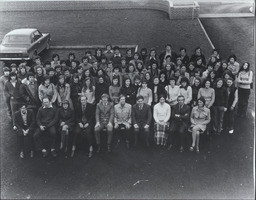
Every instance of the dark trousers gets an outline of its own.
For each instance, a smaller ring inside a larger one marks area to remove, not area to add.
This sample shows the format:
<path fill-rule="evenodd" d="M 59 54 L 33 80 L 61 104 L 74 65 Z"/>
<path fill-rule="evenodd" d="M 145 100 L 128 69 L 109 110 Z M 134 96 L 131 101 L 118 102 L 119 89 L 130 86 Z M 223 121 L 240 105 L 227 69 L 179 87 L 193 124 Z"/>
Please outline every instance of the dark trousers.
<path fill-rule="evenodd" d="M 238 108 L 237 112 L 239 116 L 240 115 L 245 116 L 247 111 L 249 98 L 250 94 L 250 89 L 248 89 L 238 88 Z"/>
<path fill-rule="evenodd" d="M 135 144 L 136 146 L 138 142 L 138 138 L 143 136 L 144 133 L 144 137 L 147 145 L 149 145 L 150 129 L 151 128 L 145 128 L 143 127 L 147 124 L 142 123 L 137 125 L 140 127 L 138 128 L 134 128 L 135 140 Z"/>
<path fill-rule="evenodd" d="M 213 106 L 213 131 L 219 133 L 221 132 L 223 123 L 224 113 L 225 113 L 224 110 L 224 106 Z"/>
<path fill-rule="evenodd" d="M 11 111 L 13 123 L 13 127 L 14 125 L 14 116 L 15 112 L 17 112 L 19 110 L 21 105 L 19 101 L 18 103 L 16 100 L 11 99 L 10 102 Z"/>
<path fill-rule="evenodd" d="M 46 149 L 46 145 L 44 140 L 48 137 L 50 138 L 50 147 L 51 149 L 55 149 L 56 135 L 57 137 L 56 130 L 55 126 L 53 126 L 48 128 L 44 131 L 43 131 L 39 128 L 37 128 L 34 135 L 33 136 L 36 148 L 38 150 Z"/>
<path fill-rule="evenodd" d="M 100 135 L 102 131 L 102 130 L 106 130 L 107 132 L 107 144 L 110 145 L 112 141 L 113 135 L 113 128 L 112 126 L 108 126 L 103 124 L 100 124 L 100 126 L 95 128 L 95 130 L 94 131 L 97 145 L 100 145 L 101 143 L 101 135 Z"/>
<path fill-rule="evenodd" d="M 82 137 L 87 139 L 89 147 L 90 146 L 94 145 L 93 144 L 93 139 L 92 128 L 90 124 L 87 128 L 83 128 L 83 129 L 79 127 L 81 126 L 77 125 L 74 131 L 73 144 L 73 146 L 76 146 L 77 142 L 77 140 L 79 137 L 80 134 Z"/>
<path fill-rule="evenodd" d="M 27 141 L 29 150 L 31 151 L 34 150 L 33 145 L 33 131 L 31 130 L 29 130 L 28 134 L 25 136 L 24 137 L 23 131 L 24 130 L 20 129 L 18 130 L 17 131 L 17 137 L 18 147 L 20 151 L 24 151 L 24 147 L 25 141 Z"/>
<path fill-rule="evenodd" d="M 122 136 L 124 137 L 125 141 L 130 141 L 131 137 L 130 127 L 128 130 L 125 126 L 126 125 L 120 124 L 119 125 L 120 126 L 116 129 L 115 130 L 116 134 L 117 132 L 117 136 L 118 140 L 121 140 Z"/>
<path fill-rule="evenodd" d="M 4 97 L 7 107 L 9 115 L 11 116 L 12 112 L 11 111 L 10 98 L 11 97 Z"/>
<path fill-rule="evenodd" d="M 225 112 L 224 117 L 223 128 L 230 130 L 234 129 L 234 122 L 235 110 L 230 110 L 230 108 Z"/>
<path fill-rule="evenodd" d="M 170 140 L 174 140 L 179 147 L 181 147 L 179 146 L 185 147 L 185 143 L 187 131 L 187 126 L 182 122 L 178 123 L 176 122 L 172 122 L 171 125 L 170 130 L 170 134 L 172 138 L 171 138 L 167 141 L 171 143 L 173 142 Z"/>

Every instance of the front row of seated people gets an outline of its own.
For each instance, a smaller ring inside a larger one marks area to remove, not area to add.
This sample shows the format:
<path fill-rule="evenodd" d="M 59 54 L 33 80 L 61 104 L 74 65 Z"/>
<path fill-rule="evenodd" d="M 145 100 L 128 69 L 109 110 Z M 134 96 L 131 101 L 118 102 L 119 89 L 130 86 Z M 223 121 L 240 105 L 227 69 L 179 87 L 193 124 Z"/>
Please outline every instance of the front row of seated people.
<path fill-rule="evenodd" d="M 140 95 L 136 98 L 136 102 L 133 106 L 126 102 L 126 96 L 120 95 L 118 104 L 114 105 L 109 99 L 109 94 L 102 94 L 100 102 L 95 107 L 87 102 L 87 96 L 81 96 L 79 102 L 74 110 L 70 108 L 70 102 L 67 100 L 63 101 L 61 108 L 56 108 L 47 96 L 42 99 L 42 105 L 35 116 L 33 110 L 29 109 L 25 103 L 21 105 L 20 109 L 15 113 L 14 120 L 14 128 L 18 134 L 18 142 L 20 153 L 20 158 L 24 158 L 24 149 L 25 151 L 24 139 L 28 140 L 28 145 L 30 152 L 30 157 L 34 157 L 34 151 L 37 150 L 42 152 L 43 157 L 47 157 L 49 151 L 53 157 L 57 156 L 57 149 L 59 149 L 67 155 L 69 143 L 72 143 L 71 152 L 70 156 L 74 157 L 76 148 L 79 137 L 86 138 L 88 143 L 90 159 L 93 155 L 94 138 L 97 146 L 97 152 L 101 152 L 102 144 L 106 142 L 102 136 L 106 135 L 107 151 L 110 152 L 114 132 L 117 136 L 117 144 L 118 146 L 123 136 L 127 147 L 130 148 L 131 141 L 134 141 L 134 146 L 137 146 L 139 138 L 142 138 L 148 148 L 150 145 L 150 139 L 151 127 L 154 128 L 154 140 L 157 145 L 164 146 L 168 143 L 168 148 L 172 147 L 174 137 L 178 142 L 180 152 L 184 151 L 186 137 L 188 134 L 188 129 L 192 128 L 192 143 L 189 151 L 195 150 L 199 153 L 199 135 L 205 131 L 211 120 L 210 111 L 205 105 L 205 99 L 201 96 L 197 101 L 197 106 L 194 106 L 191 112 L 190 106 L 185 103 L 185 98 L 182 94 L 177 97 L 178 104 L 172 107 L 167 103 L 164 95 L 159 96 L 159 101 L 153 108 L 153 114 L 150 106 L 144 102 L 144 97 Z M 60 139 L 59 146 L 55 147 L 59 137 Z"/>

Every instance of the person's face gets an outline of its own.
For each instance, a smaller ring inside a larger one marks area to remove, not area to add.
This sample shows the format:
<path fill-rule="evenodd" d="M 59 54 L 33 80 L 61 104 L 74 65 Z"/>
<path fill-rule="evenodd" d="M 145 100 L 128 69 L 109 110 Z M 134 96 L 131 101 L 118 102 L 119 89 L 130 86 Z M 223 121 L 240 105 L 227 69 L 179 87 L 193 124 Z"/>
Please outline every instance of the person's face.
<path fill-rule="evenodd" d="M 117 55 L 118 55 L 120 51 L 117 49 L 113 52 Z"/>
<path fill-rule="evenodd" d="M 180 71 L 175 71 L 175 76 L 178 77 L 180 76 Z"/>
<path fill-rule="evenodd" d="M 182 83 L 181 81 L 181 85 L 184 87 L 188 86 L 187 85 L 187 82 L 183 81 Z"/>
<path fill-rule="evenodd" d="M 183 57 L 186 53 L 184 49 L 180 51 L 180 53 Z"/>
<path fill-rule="evenodd" d="M 77 70 L 79 74 L 82 74 L 83 70 L 84 69 L 80 68 Z"/>
<path fill-rule="evenodd" d="M 106 59 L 101 59 L 101 63 L 106 63 Z"/>
<path fill-rule="evenodd" d="M 114 71 L 115 74 L 118 74 L 119 73 L 119 69 L 117 68 L 115 68 Z"/>
<path fill-rule="evenodd" d="M 167 45 L 169 46 L 166 46 L 166 51 L 169 52 L 171 51 L 171 46 Z"/>
<path fill-rule="evenodd" d="M 67 78 L 68 77 L 70 76 L 70 72 L 68 70 L 64 72 L 64 74 Z"/>
<path fill-rule="evenodd" d="M 49 76 L 52 77 L 53 77 L 55 73 L 53 72 L 55 71 L 49 71 Z"/>
<path fill-rule="evenodd" d="M 197 60 L 197 65 L 201 65 L 202 63 L 202 59 L 198 59 L 200 60 Z"/>
<path fill-rule="evenodd" d="M 230 78 L 230 76 L 227 72 L 224 76 L 225 80 L 226 79 Z"/>
<path fill-rule="evenodd" d="M 87 102 L 87 98 L 85 97 L 81 97 L 81 99 L 80 100 L 82 105 L 86 104 Z"/>
<path fill-rule="evenodd" d="M 125 97 L 121 97 L 119 101 L 121 105 L 124 105 L 125 103 Z"/>
<path fill-rule="evenodd" d="M 179 105 L 183 105 L 185 100 L 184 97 L 179 97 L 177 100 L 179 104 Z"/>
<path fill-rule="evenodd" d="M 4 71 L 4 76 L 9 76 L 9 73 L 11 72 L 7 71 Z"/>
<path fill-rule="evenodd" d="M 111 50 L 111 46 L 106 46 L 106 48 L 109 52 Z"/>
<path fill-rule="evenodd" d="M 194 86 L 199 86 L 200 82 L 200 81 L 196 79 L 194 83 L 196 85 Z"/>
<path fill-rule="evenodd" d="M 31 68 L 30 66 L 27 66 L 25 67 L 27 72 L 29 72 Z"/>
<path fill-rule="evenodd" d="M 98 64 L 97 62 L 94 62 L 93 65 L 94 68 L 97 68 Z"/>
<path fill-rule="evenodd" d="M 165 100 L 162 96 L 159 101 L 160 103 L 164 103 L 165 101 Z"/>
<path fill-rule="evenodd" d="M 202 108 L 204 105 L 203 101 L 199 100 L 198 101 L 198 107 Z"/>
<path fill-rule="evenodd" d="M 159 84 L 159 79 L 157 78 L 155 78 L 153 82 L 155 85 Z"/>
<path fill-rule="evenodd" d="M 37 72 L 38 74 L 42 74 L 42 69 L 41 68 L 37 68 Z"/>
<path fill-rule="evenodd" d="M 243 68 L 244 70 L 248 69 L 248 63 L 244 63 Z"/>
<path fill-rule="evenodd" d="M 125 82 L 125 83 L 128 87 L 130 84 L 130 80 L 128 78 Z"/>
<path fill-rule="evenodd" d="M 64 78 L 60 78 L 59 81 L 60 84 L 64 84 Z"/>
<path fill-rule="evenodd" d="M 152 64 L 152 69 L 156 69 L 157 67 L 157 65 L 156 64 Z"/>
<path fill-rule="evenodd" d="M 90 75 L 90 71 L 88 70 L 87 69 L 84 73 L 86 77 Z"/>
<path fill-rule="evenodd" d="M 148 74 L 146 74 L 145 77 L 148 81 L 150 79 L 150 75 Z"/>
<path fill-rule="evenodd" d="M 46 79 L 45 81 L 45 85 L 48 86 L 50 83 L 50 79 Z"/>
<path fill-rule="evenodd" d="M 74 68 L 78 65 L 77 64 L 76 62 L 72 62 L 71 65 L 72 68 Z"/>
<path fill-rule="evenodd" d="M 59 73 L 61 72 L 61 68 L 55 68 L 56 72 Z"/>
<path fill-rule="evenodd" d="M 52 66 L 50 64 L 46 64 L 45 67 L 46 68 L 50 68 Z"/>
<path fill-rule="evenodd" d="M 208 67 L 208 71 L 211 72 L 213 69 L 213 67 L 209 65 Z"/>
<path fill-rule="evenodd" d="M 126 65 L 126 60 L 121 60 L 121 64 L 123 65 Z"/>
<path fill-rule="evenodd" d="M 140 99 L 136 102 L 140 105 L 142 105 L 144 103 L 143 99 Z"/>
<path fill-rule="evenodd" d="M 54 58 L 54 61 L 58 61 L 59 59 L 58 55 L 57 57 L 56 55 Z"/>
<path fill-rule="evenodd" d="M 169 71 L 171 70 L 171 65 L 167 64 L 169 65 L 166 65 L 166 70 Z"/>
<path fill-rule="evenodd" d="M 41 60 L 40 59 L 36 59 L 35 61 L 37 65 L 41 64 Z"/>
<path fill-rule="evenodd" d="M 20 70 L 22 74 L 25 74 L 26 70 L 25 68 L 21 68 Z"/>
<path fill-rule="evenodd" d="M 137 79 L 137 78 L 133 81 L 137 84 L 141 83 L 140 82 L 140 79 Z"/>
<path fill-rule="evenodd" d="M 196 55 L 200 55 L 201 53 L 201 49 L 197 49 L 196 51 Z"/>
<path fill-rule="evenodd" d="M 112 69 L 113 68 L 113 64 L 111 63 L 109 63 L 108 66 L 108 68 Z"/>
<path fill-rule="evenodd" d="M 134 67 L 133 66 L 129 66 L 129 71 L 132 72 L 134 71 Z"/>
<path fill-rule="evenodd" d="M 233 83 L 233 81 L 231 80 L 227 80 L 227 83 L 228 87 L 231 87 Z"/>
<path fill-rule="evenodd" d="M 165 79 L 165 74 L 161 74 L 160 77 L 161 79 Z"/>
<path fill-rule="evenodd" d="M 213 56 L 212 58 L 211 56 L 211 62 L 215 62 L 216 60 L 217 59 Z"/>
<path fill-rule="evenodd" d="M 235 60 L 232 56 L 230 59 L 230 63 L 234 63 L 235 61 Z"/>
<path fill-rule="evenodd" d="M 78 78 L 74 78 L 74 83 L 78 83 L 79 79 Z"/>
<path fill-rule="evenodd" d="M 220 88 L 222 87 L 223 83 L 222 79 L 221 81 L 220 79 L 217 83 L 217 87 Z"/>
<path fill-rule="evenodd" d="M 90 79 L 86 80 L 86 82 L 85 82 L 88 87 L 90 84 L 90 80 L 88 80 Z"/>
<path fill-rule="evenodd" d="M 11 80 L 14 81 L 16 80 L 16 76 L 11 76 Z"/>
<path fill-rule="evenodd" d="M 191 71 L 195 68 L 194 65 L 189 65 L 189 68 Z"/>
<path fill-rule="evenodd" d="M 153 57 L 157 56 L 156 55 L 156 52 L 155 51 L 151 51 L 150 55 Z"/>
<path fill-rule="evenodd" d="M 180 72 L 184 72 L 182 73 L 186 72 L 186 67 L 184 66 L 182 66 L 180 70 L 182 71 Z"/>
<path fill-rule="evenodd" d="M 65 62 L 64 62 L 60 65 L 64 68 L 67 66 Z"/>
<path fill-rule="evenodd" d="M 118 83 L 118 79 L 113 79 L 113 85 L 117 85 Z"/>
<path fill-rule="evenodd" d="M 108 102 L 108 98 L 107 97 L 103 97 L 102 100 L 103 103 L 107 103 Z"/>
<path fill-rule="evenodd" d="M 20 109 L 22 114 L 25 114 L 27 111 L 27 109 L 25 105 L 23 105 Z"/>
<path fill-rule="evenodd" d="M 142 85 L 143 88 L 146 88 L 147 87 L 147 83 L 145 82 L 143 82 Z"/>
<path fill-rule="evenodd" d="M 101 53 L 101 52 L 98 48 L 96 52 L 99 56 Z"/>
<path fill-rule="evenodd" d="M 176 65 L 181 65 L 182 63 L 181 59 L 178 59 L 176 63 L 178 64 Z"/>
<path fill-rule="evenodd" d="M 215 78 L 215 73 L 211 72 L 210 74 L 211 78 Z"/>
<path fill-rule="evenodd" d="M 218 55 L 218 52 L 217 51 L 213 51 L 213 55 L 216 56 Z"/>
<path fill-rule="evenodd" d="M 128 52 L 127 50 L 127 55 L 130 56 L 132 55 L 132 51 L 130 49 Z"/>
<path fill-rule="evenodd" d="M 31 81 L 32 83 L 35 81 L 35 77 L 33 76 L 29 76 L 28 78 L 30 83 Z"/>
<path fill-rule="evenodd" d="M 210 88 L 210 82 L 208 81 L 206 81 L 205 86 L 205 88 Z"/>
<path fill-rule="evenodd" d="M 88 64 L 88 59 L 86 58 L 87 59 L 83 59 L 83 64 Z"/>
<path fill-rule="evenodd" d="M 103 84 L 102 83 L 104 82 L 103 78 L 99 78 L 99 83 Z"/>
<path fill-rule="evenodd" d="M 98 76 L 102 76 L 103 75 L 103 71 L 101 70 L 98 71 Z"/>
<path fill-rule="evenodd" d="M 64 110 L 68 109 L 68 104 L 66 103 L 65 102 L 62 106 Z"/>
<path fill-rule="evenodd" d="M 196 72 L 198 73 L 195 73 L 195 77 L 198 77 L 196 78 L 200 77 L 200 72 Z"/>
<path fill-rule="evenodd" d="M 175 86 L 175 80 L 170 80 L 170 84 L 171 86 Z"/>
<path fill-rule="evenodd" d="M 143 67 L 141 63 L 138 63 L 137 67 L 138 69 L 142 69 L 142 67 Z"/>
<path fill-rule="evenodd" d="M 222 66 L 223 69 L 226 69 L 227 68 L 227 64 L 225 63 L 223 63 Z"/>
<path fill-rule="evenodd" d="M 134 59 L 137 59 L 135 60 L 139 59 L 139 55 L 137 54 L 135 54 L 134 57 Z"/>
<path fill-rule="evenodd" d="M 44 98 L 43 101 L 43 107 L 44 105 L 47 109 L 50 105 L 50 102 L 48 98 Z"/>
<path fill-rule="evenodd" d="M 69 58 L 70 60 L 74 60 L 74 55 L 70 55 Z"/>

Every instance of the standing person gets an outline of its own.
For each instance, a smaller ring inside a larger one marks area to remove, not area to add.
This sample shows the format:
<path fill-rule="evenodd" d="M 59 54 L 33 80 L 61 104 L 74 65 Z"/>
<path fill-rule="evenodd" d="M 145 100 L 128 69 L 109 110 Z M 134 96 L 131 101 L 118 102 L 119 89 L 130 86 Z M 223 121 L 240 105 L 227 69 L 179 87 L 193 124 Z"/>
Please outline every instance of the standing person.
<path fill-rule="evenodd" d="M 39 108 L 36 118 L 36 120 L 38 127 L 35 132 L 33 136 L 37 150 L 41 150 L 42 152 L 43 157 L 45 157 L 48 155 L 48 151 L 46 149 L 46 145 L 45 145 L 43 140 L 46 136 L 50 138 L 50 143 L 51 153 L 53 157 L 57 156 L 55 148 L 56 136 L 56 125 L 58 121 L 59 113 L 57 108 L 51 104 L 51 103 L 48 97 L 44 97 L 42 100 L 42 107 Z"/>
<path fill-rule="evenodd" d="M 108 93 L 109 85 L 105 82 L 105 78 L 104 80 L 103 76 L 99 76 L 98 79 L 98 83 L 96 84 L 95 91 L 95 100 L 97 104 L 101 99 L 102 94 L 106 93 L 107 95 Z"/>
<path fill-rule="evenodd" d="M 151 106 L 152 100 L 152 91 L 151 89 L 147 87 L 147 82 L 145 78 L 144 80 L 143 78 L 141 87 L 138 88 L 137 96 L 143 96 L 144 100 L 144 103 L 149 104 L 147 105 Z"/>
<path fill-rule="evenodd" d="M 150 135 L 150 126 L 152 118 L 152 114 L 150 106 L 148 104 L 144 103 L 144 97 L 142 96 L 137 96 L 136 100 L 137 102 L 134 106 L 133 104 L 132 113 L 132 121 L 134 129 L 135 139 L 134 147 L 135 146 L 137 146 L 138 140 L 138 138 L 142 136 L 144 132 L 144 137 L 146 142 L 146 146 L 149 147 L 150 145 L 149 139 Z"/>
<path fill-rule="evenodd" d="M 178 145 L 180 148 L 180 152 L 183 152 L 185 146 L 185 142 L 187 131 L 189 124 L 190 113 L 190 109 L 189 105 L 186 105 L 185 102 L 185 98 L 183 95 L 179 95 L 177 99 L 178 102 L 179 103 L 172 107 L 171 121 L 170 132 L 170 138 L 177 138 Z M 169 150 L 172 144 L 172 142 L 169 147 Z"/>
<path fill-rule="evenodd" d="M 130 78 L 126 77 L 124 80 L 124 84 L 121 88 L 120 90 L 120 94 L 123 94 L 126 98 L 126 102 L 132 105 L 134 105 L 136 101 L 136 92 L 137 92 L 135 88 L 131 83 L 131 82 Z"/>
<path fill-rule="evenodd" d="M 7 81 L 5 85 L 5 89 L 4 93 L 7 99 L 10 99 L 11 115 L 12 115 L 13 125 L 14 127 L 14 116 L 15 112 L 19 110 L 21 103 L 23 102 L 20 93 L 20 88 L 22 84 L 20 80 L 18 80 L 17 75 L 16 73 L 12 72 L 11 72 L 9 76 L 9 78 L 8 83 Z"/>
<path fill-rule="evenodd" d="M 119 81 L 120 79 L 118 77 L 114 76 L 112 80 L 112 84 L 109 87 L 109 93 L 110 99 L 114 104 L 118 104 L 119 100 L 120 90 L 121 89 Z"/>
<path fill-rule="evenodd" d="M 22 103 L 19 111 L 16 112 L 14 116 L 14 124 L 18 138 L 18 147 L 20 151 L 20 158 L 24 159 L 24 143 L 25 137 L 28 141 L 28 145 L 30 152 L 30 157 L 33 158 L 34 156 L 33 138 L 33 134 L 35 129 L 35 119 L 33 111 L 27 109 L 27 107 L 25 103 Z"/>
<path fill-rule="evenodd" d="M 64 100 L 62 103 L 62 107 L 59 110 L 59 124 L 61 132 L 61 139 L 60 146 L 60 150 L 64 149 L 64 152 L 67 153 L 68 147 L 68 138 L 72 129 L 74 125 L 74 111 L 70 108 L 68 100 Z"/>
<path fill-rule="evenodd" d="M 211 120 L 210 109 L 208 109 L 205 105 L 206 100 L 202 97 L 200 97 L 199 99 L 198 97 L 197 103 L 198 105 L 194 107 L 193 108 L 191 112 L 190 118 L 192 130 L 192 146 L 190 147 L 190 151 L 194 151 L 195 147 L 198 154 L 200 152 L 199 148 L 199 144 L 200 134 L 201 134 L 206 130 L 207 126 L 207 124 L 209 124 Z"/>
<path fill-rule="evenodd" d="M 58 79 L 59 79 L 58 83 L 56 87 L 57 91 L 57 98 L 59 106 L 62 106 L 63 101 L 65 100 L 69 101 L 69 106 L 72 110 L 74 109 L 70 96 L 71 91 L 70 86 L 71 85 L 67 83 L 66 84 L 65 79 L 63 75 L 60 75 Z"/>
<path fill-rule="evenodd" d="M 233 134 L 234 130 L 234 116 L 236 107 L 238 100 L 238 91 L 236 87 L 234 85 L 232 77 L 227 80 L 227 84 L 228 98 L 228 102 L 227 111 L 226 111 L 224 116 L 224 120 L 223 124 L 225 129 L 231 134 Z"/>
<path fill-rule="evenodd" d="M 161 65 L 160 66 L 162 69 L 163 63 L 168 55 L 169 56 L 170 56 L 172 62 L 175 63 L 176 61 L 177 54 L 176 53 L 172 51 L 172 45 L 170 44 L 166 44 L 165 47 L 165 51 L 163 52 L 159 55 L 160 63 Z"/>
<path fill-rule="evenodd" d="M 87 98 L 87 103 L 94 105 L 95 105 L 95 86 L 93 86 L 93 85 L 90 78 L 88 76 L 85 80 L 85 83 L 82 89 L 81 94 L 82 96 L 86 96 Z"/>
<path fill-rule="evenodd" d="M 206 79 L 203 84 L 203 87 L 200 88 L 198 92 L 198 98 L 203 97 L 205 101 L 205 106 L 210 109 L 212 106 L 215 100 L 215 90 L 209 86 L 211 85 L 210 80 Z"/>
<path fill-rule="evenodd" d="M 104 54 L 107 59 L 107 61 L 111 61 L 110 60 L 113 56 L 114 55 L 114 51 L 112 49 L 112 45 L 111 44 L 107 44 L 106 46 L 106 50 L 103 52 L 103 56 Z"/>
<path fill-rule="evenodd" d="M 7 97 L 4 93 L 5 86 L 9 79 L 10 69 L 8 67 L 4 67 L 3 70 L 3 74 L 0 78 L 0 91 L 2 92 L 3 98 L 7 106 L 7 112 L 8 110 L 7 114 L 10 121 L 11 119 L 11 110 L 10 101 L 10 97 Z"/>
<path fill-rule="evenodd" d="M 75 109 L 78 103 L 78 99 L 81 94 L 82 86 L 82 85 L 79 81 L 78 75 L 76 74 L 75 73 L 70 84 L 70 91 L 71 89 L 70 96 L 74 107 Z"/>
<path fill-rule="evenodd" d="M 58 94 L 56 88 L 53 84 L 54 83 L 50 83 L 50 77 L 47 75 L 45 75 L 44 80 L 44 82 L 40 85 L 38 89 L 39 97 L 40 101 L 42 102 L 44 97 L 48 97 L 48 100 L 49 98 L 51 104 L 54 104 L 56 102 Z"/>
<path fill-rule="evenodd" d="M 116 66 L 120 66 L 121 64 L 121 60 L 122 56 L 120 52 L 120 48 L 117 46 L 116 46 L 112 49 L 114 50 L 114 54 L 110 60 L 113 62 L 113 66 L 115 67 Z"/>
<path fill-rule="evenodd" d="M 236 57 L 233 53 L 233 55 L 230 55 L 228 59 L 228 64 L 227 69 L 231 71 L 234 77 L 235 76 L 238 74 L 238 73 L 240 69 L 240 64 L 236 61 Z"/>
<path fill-rule="evenodd" d="M 111 144 L 113 136 L 113 127 L 114 111 L 114 107 L 112 103 L 110 102 L 109 101 L 109 95 L 104 93 L 101 97 L 101 101 L 97 104 L 96 109 L 96 123 L 94 131 L 95 131 L 96 142 L 98 146 L 98 148 L 97 152 L 99 152 L 101 149 L 101 139 L 100 134 L 103 129 L 106 129 L 107 131 L 107 148 L 109 153 L 111 150 Z"/>
<path fill-rule="evenodd" d="M 192 107 L 196 106 L 197 102 L 198 94 L 199 90 L 201 87 L 201 79 L 199 78 L 195 78 L 194 83 L 191 87 L 192 89 L 192 99 L 190 105 Z"/>
<path fill-rule="evenodd" d="M 191 56 L 190 61 L 191 62 L 197 63 L 196 62 L 197 58 L 201 58 L 202 59 L 202 63 L 205 67 L 206 63 L 206 61 L 205 57 L 202 53 L 202 51 L 200 47 L 196 47 L 195 49 L 195 53 Z"/>
<path fill-rule="evenodd" d="M 130 140 L 131 136 L 130 132 L 132 120 L 131 119 L 132 106 L 130 104 L 126 103 L 126 98 L 124 95 L 120 95 L 118 104 L 114 106 L 114 128 L 118 135 L 118 140 L 117 144 L 119 144 L 121 140 L 121 132 L 124 131 L 124 136 L 127 148 L 129 149 L 130 147 Z"/>
<path fill-rule="evenodd" d="M 58 54 L 54 53 L 52 56 L 51 66 L 54 70 L 56 66 L 59 65 L 60 65 L 60 58 Z"/>
<path fill-rule="evenodd" d="M 185 100 L 185 104 L 189 105 L 192 99 L 192 89 L 190 85 L 189 86 L 189 82 L 188 78 L 184 77 L 182 77 L 181 80 L 180 91 L 180 95 L 184 96 Z"/>
<path fill-rule="evenodd" d="M 36 80 L 38 85 L 41 85 L 44 81 L 44 75 L 43 68 L 42 67 L 38 67 L 35 72 L 35 74 Z"/>
<path fill-rule="evenodd" d="M 222 81 L 224 80 L 220 78 L 216 81 L 215 96 L 215 100 L 213 106 L 213 132 L 220 136 L 222 129 L 224 114 L 227 110 L 228 102 L 228 93 L 226 87 L 223 86 L 224 81 Z"/>
<path fill-rule="evenodd" d="M 250 90 L 253 83 L 253 73 L 250 69 L 250 63 L 246 62 L 244 62 L 238 74 L 237 82 L 238 88 L 238 107 L 237 114 L 242 118 L 246 116 L 246 112 L 247 112 L 249 98 L 250 94 Z"/>
<path fill-rule="evenodd" d="M 102 49 L 101 48 L 97 48 L 96 47 L 95 52 L 94 58 L 99 62 L 101 62 L 102 56 L 103 56 L 102 51 Z"/>
<path fill-rule="evenodd" d="M 152 92 L 152 105 L 154 105 L 158 103 L 159 102 L 160 96 L 166 96 L 166 92 L 164 86 L 159 83 L 159 79 L 156 75 L 154 78 L 153 76 L 153 87 L 151 88 Z"/>
<path fill-rule="evenodd" d="M 150 52 L 147 58 L 146 58 L 144 63 L 146 68 L 148 68 L 148 66 L 151 66 L 153 62 L 156 62 L 158 67 L 159 65 L 160 67 L 160 60 L 158 56 L 155 48 L 151 48 L 153 49 L 150 49 Z"/>
<path fill-rule="evenodd" d="M 177 84 L 176 86 L 176 81 L 177 81 L 175 77 L 170 77 L 169 82 L 169 86 L 168 84 L 165 88 L 167 95 L 166 101 L 170 104 L 171 107 L 177 104 L 178 102 L 177 103 L 177 98 L 180 94 L 180 88 Z"/>
<path fill-rule="evenodd" d="M 166 141 L 169 134 L 169 121 L 171 114 L 171 109 L 169 104 L 165 103 L 165 97 L 164 95 L 160 95 L 159 98 L 159 103 L 157 103 L 154 107 L 153 115 L 155 122 L 154 128 L 155 132 L 155 140 L 157 145 L 165 146 L 166 145 Z"/>
<path fill-rule="evenodd" d="M 26 102 L 29 109 L 33 109 L 34 113 L 36 114 L 37 111 L 41 104 L 41 103 L 38 97 L 38 85 L 35 79 L 35 78 L 34 74 L 30 72 L 27 77 L 27 80 L 21 85 L 20 90 L 21 98 L 22 98 L 24 102 Z"/>
<path fill-rule="evenodd" d="M 88 143 L 89 147 L 89 153 L 88 157 L 91 158 L 93 154 L 93 132 L 94 113 L 94 109 L 92 105 L 88 103 L 87 102 L 87 97 L 82 95 L 79 103 L 75 109 L 75 114 L 76 112 L 75 118 L 76 128 L 75 126 L 73 141 L 71 157 L 74 157 L 74 152 L 75 154 L 77 140 L 79 135 L 83 135 L 82 136 L 87 138 Z"/>
<path fill-rule="evenodd" d="M 185 53 L 187 52 L 186 48 L 182 47 L 180 49 L 179 57 L 180 57 L 182 61 L 182 65 L 183 64 L 187 65 L 189 62 L 189 56 Z"/>

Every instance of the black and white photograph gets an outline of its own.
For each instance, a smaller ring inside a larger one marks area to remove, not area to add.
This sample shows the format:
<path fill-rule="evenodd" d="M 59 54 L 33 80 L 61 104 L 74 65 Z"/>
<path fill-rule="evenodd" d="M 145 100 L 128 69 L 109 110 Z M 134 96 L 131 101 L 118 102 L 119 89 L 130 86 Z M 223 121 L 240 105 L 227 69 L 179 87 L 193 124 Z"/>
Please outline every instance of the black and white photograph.
<path fill-rule="evenodd" d="M 218 199 L 251 200 L 255 199 L 255 22 L 255 0 L 250 0 L 0 0 L 0 101 L 1 199 L 152 199 L 213 200 Z"/>

